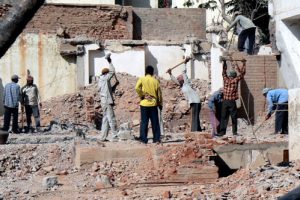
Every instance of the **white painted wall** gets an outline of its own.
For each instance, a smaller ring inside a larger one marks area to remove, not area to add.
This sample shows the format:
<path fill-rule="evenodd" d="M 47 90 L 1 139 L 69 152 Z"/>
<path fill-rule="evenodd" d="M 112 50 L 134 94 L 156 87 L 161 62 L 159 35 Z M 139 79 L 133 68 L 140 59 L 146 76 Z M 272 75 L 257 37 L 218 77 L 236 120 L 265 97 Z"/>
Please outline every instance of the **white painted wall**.
<path fill-rule="evenodd" d="M 170 75 L 165 72 L 170 68 L 181 62 L 186 54 L 184 50 L 179 46 L 166 46 L 154 45 L 150 45 L 146 47 L 146 65 L 158 66 L 157 67 L 158 76 L 162 77 L 166 79 L 170 79 Z M 197 56 L 196 59 L 191 61 L 187 63 L 187 73 L 190 78 L 196 78 L 204 80 L 208 80 L 208 69 L 207 64 L 200 60 Z M 181 74 L 184 65 L 181 65 L 173 70 L 173 73 L 175 76 Z M 190 52 L 189 48 L 191 48 L 189 44 L 188 46 L 184 47 Z"/>
<path fill-rule="evenodd" d="M 124 72 L 130 74 L 134 76 L 143 76 L 145 73 L 145 52 L 142 50 L 140 50 L 133 49 L 130 51 L 119 52 L 115 53 L 107 50 L 103 51 L 97 50 L 90 50 L 89 53 L 89 64 L 84 68 L 89 70 L 88 74 L 91 76 L 97 76 L 101 75 L 102 68 L 106 68 L 110 66 L 109 65 L 105 58 L 105 56 L 108 52 L 112 52 L 111 53 L 112 62 L 116 70 L 116 72 Z M 89 83 L 87 79 L 86 81 L 85 83 Z M 86 76 L 86 78 L 88 78 L 88 76 Z"/>
<path fill-rule="evenodd" d="M 300 112 L 299 107 L 300 109 L 300 90 L 298 87 L 297 89 L 293 89 L 289 90 L 289 158 L 291 161 L 300 160 L 300 144 L 299 146 L 300 138 L 300 133 L 299 135 L 300 129 Z"/>
<path fill-rule="evenodd" d="M 76 74 L 76 60 L 74 59 L 63 58 L 59 53 L 59 42 L 54 35 L 21 34 L 16 40 L 0 61 L 0 76 L 3 86 L 7 83 L 11 81 L 10 78 L 13 74 L 17 74 L 22 78 L 19 83 L 22 87 L 26 82 L 27 69 L 29 69 L 34 79 L 35 84 L 37 84 L 43 101 L 55 96 L 75 92 L 77 87 Z"/>
<path fill-rule="evenodd" d="M 116 69 L 116 72 L 125 72 L 131 75 L 138 76 L 143 76 L 145 73 L 145 67 L 148 65 L 152 65 L 155 69 L 155 74 L 166 79 L 170 79 L 169 74 L 166 73 L 167 69 L 181 62 L 185 53 L 183 49 L 179 46 L 155 45 L 150 45 L 143 48 L 139 47 L 140 48 L 123 49 L 123 51 L 120 51 L 121 48 L 117 46 L 115 50 L 111 47 L 110 50 L 101 51 L 103 50 L 97 50 L 97 47 L 93 45 L 86 45 L 85 48 L 87 53 L 85 56 L 85 71 L 84 75 L 85 79 L 85 85 L 89 85 L 89 76 L 100 76 L 101 71 L 104 67 L 108 67 L 108 63 L 105 59 L 105 54 L 112 52 L 113 63 Z M 196 57 L 195 61 L 192 61 L 187 64 L 188 70 L 188 76 L 191 78 L 196 78 L 204 80 L 208 80 L 208 69 L 207 64 Z M 175 69 L 174 69 L 173 73 L 175 76 L 181 74 L 184 65 L 182 65 Z"/>
<path fill-rule="evenodd" d="M 300 1 L 296 0 L 288 0 L 290 1 L 282 0 L 273 0 L 269 2 L 272 4 L 273 4 L 272 11 L 273 9 L 273 15 L 282 19 L 294 16 L 299 15 L 300 11 Z"/>
<path fill-rule="evenodd" d="M 295 88 L 300 87 L 300 70 L 299 66 L 300 60 L 300 24 L 300 1 L 291 1 L 290 0 L 288 4 L 285 0 L 273 0 L 273 5 L 271 2 L 269 5 L 269 13 L 274 19 L 276 23 L 276 42 L 278 49 L 281 53 L 280 72 L 288 88 Z"/>

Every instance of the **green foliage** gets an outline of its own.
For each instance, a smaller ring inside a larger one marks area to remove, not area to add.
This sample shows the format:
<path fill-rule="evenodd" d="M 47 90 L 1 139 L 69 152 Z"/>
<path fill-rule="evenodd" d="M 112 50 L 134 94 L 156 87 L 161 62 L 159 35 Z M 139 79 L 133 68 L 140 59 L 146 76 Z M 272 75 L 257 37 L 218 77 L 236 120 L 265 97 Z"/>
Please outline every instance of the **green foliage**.
<path fill-rule="evenodd" d="M 188 0 L 184 2 L 183 6 L 186 7 L 190 7 L 194 5 L 194 2 L 190 1 L 192 0 Z"/>
<path fill-rule="evenodd" d="M 243 15 L 249 18 L 255 19 L 255 16 L 258 16 L 262 13 L 267 11 L 268 7 L 268 0 L 232 0 L 224 4 L 227 11 L 227 14 L 232 14 L 236 11 L 240 11 L 244 14 Z"/>
<path fill-rule="evenodd" d="M 214 0 L 209 0 L 208 2 L 200 4 L 198 7 L 201 8 L 208 9 L 212 9 L 213 10 L 217 8 L 217 2 Z"/>

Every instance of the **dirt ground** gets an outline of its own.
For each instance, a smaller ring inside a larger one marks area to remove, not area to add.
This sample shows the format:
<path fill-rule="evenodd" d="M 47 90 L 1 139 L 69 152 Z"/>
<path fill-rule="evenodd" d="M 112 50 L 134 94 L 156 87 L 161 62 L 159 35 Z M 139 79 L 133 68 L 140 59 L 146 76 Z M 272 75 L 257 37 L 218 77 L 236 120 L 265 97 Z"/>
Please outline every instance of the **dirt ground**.
<path fill-rule="evenodd" d="M 137 159 L 126 160 L 117 162 L 113 161 L 96 162 L 91 166 L 79 170 L 74 164 L 74 144 L 79 141 L 89 145 L 104 145 L 98 142 L 100 132 L 94 121 L 88 122 L 86 115 L 87 111 L 85 99 L 91 95 L 94 99 L 94 111 L 101 120 L 101 107 L 96 85 L 92 85 L 76 93 L 54 98 L 44 103 L 41 114 L 44 132 L 24 134 L 11 134 L 7 145 L 0 145 L 0 199 L 169 199 L 275 199 L 300 184 L 300 163 L 293 163 L 283 166 L 263 166 L 256 169 L 241 169 L 229 176 L 217 179 L 214 183 L 205 184 L 192 181 L 183 183 L 173 182 L 151 182 L 154 178 L 159 179 L 165 171 L 172 169 L 174 163 L 170 162 L 171 158 L 167 156 L 161 170 L 153 171 L 150 160 L 141 164 Z M 191 147 L 192 152 L 197 151 L 197 144 L 186 140 L 184 134 L 189 128 L 190 113 L 179 88 L 168 81 L 161 80 L 164 98 L 164 111 L 165 135 L 162 145 L 170 145 L 171 142 L 181 144 L 186 148 Z M 116 90 L 116 104 L 115 111 L 119 125 L 129 121 L 132 135 L 138 136 L 139 118 L 139 108 L 137 96 L 133 88 L 137 78 L 124 74 L 117 74 L 121 84 Z M 271 135 L 274 129 L 274 117 L 261 125 L 250 126 L 245 119 L 239 119 L 239 138 L 244 143 L 277 142 L 289 140 L 287 135 Z M 205 107 L 208 88 L 208 83 L 195 80 L 193 83 L 201 95 Z M 104 143 L 108 148 L 117 148 L 117 144 L 135 147 L 141 145 L 138 141 L 129 139 L 115 143 Z M 54 176 L 57 180 L 56 184 L 47 188 L 44 183 L 44 179 Z M 226 143 L 227 137 L 212 139 L 217 143 Z M 155 150 L 161 146 L 149 143 L 148 147 Z M 188 156 L 182 156 L 176 163 L 184 162 Z M 178 148 L 174 154 L 185 152 L 185 149 Z M 85 139 L 78 133 L 79 129 L 85 133 Z M 231 128 L 229 125 L 228 130 L 229 137 Z M 206 131 L 210 131 L 209 124 Z M 253 133 L 258 126 L 259 129 Z"/>

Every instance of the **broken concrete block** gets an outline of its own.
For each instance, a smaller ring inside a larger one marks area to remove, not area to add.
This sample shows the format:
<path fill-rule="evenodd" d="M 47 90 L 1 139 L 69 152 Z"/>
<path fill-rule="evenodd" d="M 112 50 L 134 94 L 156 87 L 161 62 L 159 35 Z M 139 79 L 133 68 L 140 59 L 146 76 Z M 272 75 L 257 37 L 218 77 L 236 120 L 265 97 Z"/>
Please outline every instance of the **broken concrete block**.
<path fill-rule="evenodd" d="M 163 198 L 170 199 L 172 196 L 170 191 L 165 191 L 163 194 Z"/>
<path fill-rule="evenodd" d="M 101 178 L 98 177 L 96 183 L 95 182 L 96 189 L 101 189 L 113 187 L 112 186 L 111 182 L 108 176 L 106 175 L 101 175 Z"/>
<path fill-rule="evenodd" d="M 50 176 L 48 177 L 44 177 L 42 183 L 42 185 L 44 189 L 48 189 L 53 187 L 58 184 L 57 176 Z"/>

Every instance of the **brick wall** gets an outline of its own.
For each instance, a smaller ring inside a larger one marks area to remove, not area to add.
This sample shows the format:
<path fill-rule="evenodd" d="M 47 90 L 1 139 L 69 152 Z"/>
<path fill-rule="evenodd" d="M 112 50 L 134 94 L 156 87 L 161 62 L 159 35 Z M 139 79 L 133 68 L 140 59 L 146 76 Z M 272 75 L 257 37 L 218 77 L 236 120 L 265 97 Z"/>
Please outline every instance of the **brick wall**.
<path fill-rule="evenodd" d="M 143 8 L 134 8 L 134 31 L 133 35 L 134 39 L 139 40 L 149 40 L 180 41 L 184 40 L 185 36 L 192 35 L 201 39 L 206 39 L 206 13 L 205 9 L 198 9 L 200 8 L 192 9 L 193 8 L 185 9 L 177 9 L 163 8 L 159 9 Z"/>
<path fill-rule="evenodd" d="M 105 5 L 97 6 L 69 6 L 47 5 L 43 5 L 38 11 L 26 27 L 25 32 L 44 33 L 50 33 L 55 34 L 60 27 L 66 29 L 67 35 L 71 38 L 82 35 L 97 39 L 132 39 L 132 8 L 128 7 L 114 6 Z"/>
<path fill-rule="evenodd" d="M 246 74 L 244 79 L 241 83 L 241 95 L 246 107 L 246 109 L 250 117 L 252 123 L 257 121 L 257 117 L 263 114 L 262 112 L 265 112 L 266 108 L 266 102 L 265 98 L 262 94 L 262 89 L 266 87 L 277 88 L 277 62 L 275 56 L 248 56 L 247 59 Z M 241 105 L 240 112 L 241 116 L 245 117 L 247 120 L 247 117 L 244 112 L 243 105 Z"/>

